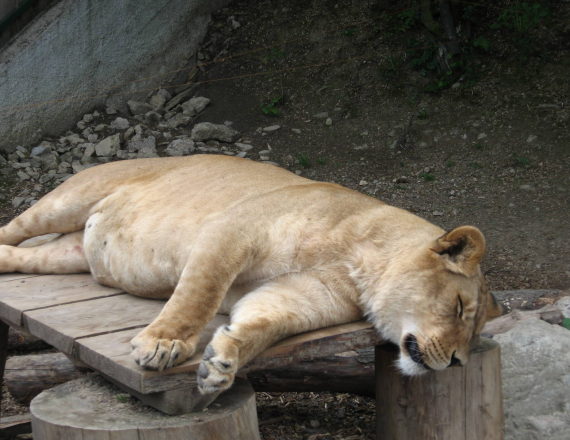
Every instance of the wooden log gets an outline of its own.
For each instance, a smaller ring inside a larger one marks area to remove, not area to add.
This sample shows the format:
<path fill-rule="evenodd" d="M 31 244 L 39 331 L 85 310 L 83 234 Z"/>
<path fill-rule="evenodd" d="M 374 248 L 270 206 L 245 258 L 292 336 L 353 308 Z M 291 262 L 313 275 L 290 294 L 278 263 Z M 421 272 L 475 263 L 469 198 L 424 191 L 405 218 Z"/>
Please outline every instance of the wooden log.
<path fill-rule="evenodd" d="M 100 377 L 93 376 L 75 380 L 43 392 L 33 400 L 30 408 L 34 440 L 52 440 L 56 439 L 75 440 L 178 440 L 186 439 L 201 440 L 253 440 L 260 439 L 255 400 L 255 393 L 247 381 L 238 378 L 232 388 L 223 394 L 206 410 L 182 416 L 169 416 L 144 406 L 134 399 L 123 396 L 120 390 Z"/>
<path fill-rule="evenodd" d="M 312 392 L 326 391 L 357 394 L 365 396 L 374 397 L 375 393 L 374 385 L 375 381 L 373 359 L 368 363 L 363 363 L 356 351 L 352 351 L 314 360 L 310 360 L 281 367 L 248 373 L 247 377 L 256 392 L 268 391 L 283 392 Z"/>
<path fill-rule="evenodd" d="M 0 420 L 0 439 L 12 439 L 18 435 L 23 434 L 27 434 L 32 432 L 31 425 L 31 417 L 29 413 L 28 414 L 4 417 Z"/>
<path fill-rule="evenodd" d="M 471 352 L 470 359 L 466 366 L 449 368 L 442 371 L 432 371 L 420 376 L 411 378 L 402 376 L 394 365 L 398 351 L 386 345 L 376 348 L 376 389 L 377 423 L 376 436 L 377 440 L 407 440 L 411 439 L 434 440 L 502 440 L 504 436 L 504 423 L 501 382 L 500 351 L 499 343 L 482 337 L 479 346 Z"/>
<path fill-rule="evenodd" d="M 533 310 L 527 311 L 515 310 L 509 314 L 495 319 L 487 323 L 483 329 L 482 336 L 489 337 L 509 331 L 522 321 L 534 318 L 538 318 L 552 324 L 562 324 L 564 317 L 561 311 L 556 306 L 548 305 L 538 310 Z"/>
<path fill-rule="evenodd" d="M 9 326 L 4 322 L 0 320 L 0 415 L 2 410 L 1 406 L 2 398 L 2 387 L 5 367 L 7 356 L 7 351 L 9 330 Z"/>
<path fill-rule="evenodd" d="M 24 404 L 28 404 L 32 399 L 43 391 L 52 387 L 80 377 L 83 374 L 75 368 L 73 364 L 64 354 L 58 353 L 46 353 L 48 354 L 19 356 L 12 357 L 7 361 L 4 378 L 7 389 L 17 402 Z"/>
<path fill-rule="evenodd" d="M 26 351 L 37 350 L 46 348 L 51 347 L 47 343 L 40 339 L 23 330 L 12 327 L 10 327 L 8 343 L 8 350 L 11 351 L 15 350 L 20 351 Z"/>

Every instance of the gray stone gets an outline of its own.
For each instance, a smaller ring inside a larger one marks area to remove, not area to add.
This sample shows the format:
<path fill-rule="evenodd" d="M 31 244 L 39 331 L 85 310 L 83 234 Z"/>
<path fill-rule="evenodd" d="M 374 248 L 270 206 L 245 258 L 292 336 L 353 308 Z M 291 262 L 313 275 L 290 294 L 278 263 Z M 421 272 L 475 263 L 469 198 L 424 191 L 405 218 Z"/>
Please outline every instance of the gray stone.
<path fill-rule="evenodd" d="M 315 118 L 320 119 L 324 119 L 328 118 L 329 115 L 328 112 L 321 112 L 314 115 L 312 116 Z"/>
<path fill-rule="evenodd" d="M 17 172 L 17 176 L 23 181 L 30 180 L 30 176 L 26 173 L 25 172 L 20 170 L 20 171 Z"/>
<path fill-rule="evenodd" d="M 82 131 L 82 136 L 86 139 L 88 139 L 89 136 L 93 134 L 93 132 L 92 128 L 88 127 Z"/>
<path fill-rule="evenodd" d="M 300 129 L 292 128 L 291 131 L 297 134 L 301 134 L 301 130 Z"/>
<path fill-rule="evenodd" d="M 168 120 L 167 126 L 171 129 L 173 129 L 177 128 L 182 125 L 185 125 L 190 121 L 191 117 L 183 114 L 184 113 L 179 113 L 169 119 Z"/>
<path fill-rule="evenodd" d="M 132 139 L 128 144 L 128 149 L 127 147 L 128 152 L 137 152 L 144 149 L 148 149 L 156 151 L 156 139 L 152 135 L 147 138 L 138 140 Z"/>
<path fill-rule="evenodd" d="M 84 170 L 85 168 L 85 166 L 78 161 L 74 161 L 71 166 L 72 166 L 73 172 L 76 174 Z"/>
<path fill-rule="evenodd" d="M 564 317 L 570 319 L 570 295 L 559 300 L 555 305 L 557 308 L 561 310 Z"/>
<path fill-rule="evenodd" d="M 95 146 L 96 155 L 100 157 L 105 156 L 111 156 L 115 155 L 120 148 L 121 140 L 119 134 L 115 134 L 104 139 Z"/>
<path fill-rule="evenodd" d="M 14 209 L 18 209 L 19 208 L 24 204 L 25 200 L 25 198 L 23 197 L 15 197 L 12 202 L 12 205 Z"/>
<path fill-rule="evenodd" d="M 111 122 L 110 127 L 116 129 L 121 130 L 125 130 L 129 128 L 130 124 L 128 120 L 124 118 L 118 117 L 113 121 Z"/>
<path fill-rule="evenodd" d="M 133 127 L 130 127 L 124 134 L 123 136 L 126 141 L 130 139 L 133 135 L 135 132 Z"/>
<path fill-rule="evenodd" d="M 183 110 L 183 114 L 189 116 L 194 116 L 203 111 L 208 104 L 210 103 L 210 99 L 203 97 L 197 97 L 191 99 L 185 103 L 181 104 Z"/>
<path fill-rule="evenodd" d="M 46 141 L 43 141 L 41 144 L 31 150 L 30 156 L 33 157 L 38 156 L 47 152 L 53 151 L 54 147 L 55 148 L 54 144 Z"/>
<path fill-rule="evenodd" d="M 263 128 L 263 131 L 266 132 L 272 132 L 280 129 L 281 128 L 280 125 L 271 125 L 273 126 L 268 126 Z"/>
<path fill-rule="evenodd" d="M 526 141 L 527 143 L 531 143 L 535 142 L 538 138 L 538 136 L 534 135 L 529 135 Z"/>
<path fill-rule="evenodd" d="M 273 152 L 270 150 L 262 150 L 257 154 L 266 156 L 271 154 Z"/>
<path fill-rule="evenodd" d="M 86 127 L 86 123 L 83 121 L 79 121 L 78 123 L 77 121 L 76 127 L 81 130 L 84 130 Z"/>
<path fill-rule="evenodd" d="M 252 150 L 253 148 L 253 146 L 249 144 L 243 143 L 235 143 L 235 146 L 241 150 L 246 152 Z"/>
<path fill-rule="evenodd" d="M 72 167 L 71 168 L 71 164 L 67 162 L 61 162 L 57 170 L 57 174 L 66 174 L 70 172 Z"/>
<path fill-rule="evenodd" d="M 194 151 L 195 151 L 195 146 L 193 141 L 189 139 L 177 139 L 172 141 L 165 150 L 165 153 L 170 156 L 182 156 L 187 155 Z"/>
<path fill-rule="evenodd" d="M 137 115 L 143 115 L 150 111 L 154 110 L 153 106 L 149 104 L 132 100 L 128 100 L 127 104 L 132 114 L 136 116 Z"/>
<path fill-rule="evenodd" d="M 332 118 L 327 118 L 325 122 L 326 125 L 328 126 L 332 126 L 333 124 Z"/>
<path fill-rule="evenodd" d="M 104 130 L 107 126 L 106 124 L 100 124 L 95 127 L 94 132 L 100 132 Z"/>
<path fill-rule="evenodd" d="M 247 156 L 247 152 L 243 151 L 242 151 L 238 153 L 237 152 L 236 157 L 242 158 L 245 158 Z"/>
<path fill-rule="evenodd" d="M 157 95 L 152 96 L 149 102 L 153 109 L 157 109 L 163 107 L 164 105 L 168 100 L 163 96 L 157 94 Z"/>
<path fill-rule="evenodd" d="M 117 153 L 116 157 L 119 159 L 120 159 L 124 160 L 129 158 L 129 154 L 127 150 L 119 150 Z"/>
<path fill-rule="evenodd" d="M 201 141 L 214 140 L 231 143 L 240 138 L 241 134 L 229 126 L 223 125 L 218 125 L 208 122 L 200 123 L 195 125 L 192 130 L 192 140 L 199 142 Z"/>
<path fill-rule="evenodd" d="M 95 143 L 99 140 L 99 136 L 96 134 L 90 134 L 87 138 L 88 142 L 91 143 Z"/>
<path fill-rule="evenodd" d="M 566 440 L 570 431 L 570 339 L 570 331 L 560 326 L 550 324 L 538 319 L 530 319 L 522 322 L 508 332 L 498 335 L 494 339 L 500 343 L 505 416 L 506 440 L 532 440 L 539 439 Z"/>
<path fill-rule="evenodd" d="M 71 144 L 69 145 L 75 146 L 81 143 L 83 143 L 86 141 L 77 134 L 73 134 L 64 138 L 66 143 Z"/>
<path fill-rule="evenodd" d="M 117 114 L 117 110 L 115 108 L 111 107 L 107 107 L 106 109 L 106 113 L 109 115 L 113 115 Z"/>
<path fill-rule="evenodd" d="M 92 122 L 94 118 L 93 114 L 85 114 L 83 117 L 83 121 L 86 123 L 88 123 Z"/>
<path fill-rule="evenodd" d="M 158 157 L 157 150 L 156 152 L 156 147 L 153 145 L 147 145 L 138 151 L 137 156 L 137 158 L 151 158 Z M 153 137 L 150 138 L 154 139 Z"/>
<path fill-rule="evenodd" d="M 61 162 L 61 159 L 57 153 L 48 151 L 41 155 L 37 157 L 41 165 L 41 169 L 45 172 L 52 170 L 56 170 Z"/>

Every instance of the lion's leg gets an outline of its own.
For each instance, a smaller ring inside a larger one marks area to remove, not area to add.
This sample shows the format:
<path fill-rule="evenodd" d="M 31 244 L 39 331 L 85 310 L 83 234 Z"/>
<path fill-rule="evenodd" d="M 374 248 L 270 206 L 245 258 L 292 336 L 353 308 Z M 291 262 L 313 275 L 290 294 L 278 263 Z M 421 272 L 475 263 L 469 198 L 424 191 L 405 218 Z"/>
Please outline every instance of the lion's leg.
<path fill-rule="evenodd" d="M 44 244 L 34 247 L 15 247 L 7 245 L 0 245 L 0 273 L 18 272 L 29 273 L 52 274 L 61 274 L 89 272 L 89 266 L 83 251 L 83 231 L 60 236 Z"/>
<path fill-rule="evenodd" d="M 198 383 L 201 392 L 205 394 L 224 390 L 232 386 L 237 370 L 276 342 L 291 335 L 359 319 L 361 314 L 355 305 L 332 293 L 328 289 L 319 279 L 309 274 L 284 275 L 248 294 L 235 305 L 232 313 L 230 325 L 219 328 L 206 350 L 198 372 Z"/>

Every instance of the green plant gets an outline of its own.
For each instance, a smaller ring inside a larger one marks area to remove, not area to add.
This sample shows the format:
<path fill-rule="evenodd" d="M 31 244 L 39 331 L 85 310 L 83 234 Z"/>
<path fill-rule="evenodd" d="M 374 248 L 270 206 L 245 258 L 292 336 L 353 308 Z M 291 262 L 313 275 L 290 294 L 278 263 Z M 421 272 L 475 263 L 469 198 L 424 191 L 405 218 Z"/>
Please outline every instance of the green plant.
<path fill-rule="evenodd" d="M 261 108 L 262 112 L 267 115 L 271 115 L 274 116 L 278 115 L 279 111 L 276 107 L 280 104 L 282 100 L 282 96 L 278 95 L 268 102 L 262 103 Z"/>
<path fill-rule="evenodd" d="M 475 147 L 478 150 L 482 150 L 483 148 L 483 144 L 481 143 L 477 143 L 476 142 Z"/>
<path fill-rule="evenodd" d="M 564 318 L 562 323 L 563 327 L 564 327 L 569 330 L 570 330 L 570 318 Z"/>
<path fill-rule="evenodd" d="M 482 37 L 478 37 L 473 40 L 472 43 L 474 47 L 479 47 L 487 51 L 489 50 L 490 43 L 487 39 Z"/>
<path fill-rule="evenodd" d="M 397 30 L 399 30 L 403 32 L 408 30 L 416 26 L 419 22 L 417 13 L 417 9 L 416 7 L 405 10 L 395 16 L 399 19 L 399 23 L 395 26 Z M 417 2 L 413 0 L 412 4 L 417 7 Z"/>
<path fill-rule="evenodd" d="M 423 178 L 426 181 L 434 181 L 435 179 L 435 175 L 431 173 L 427 172 L 429 173 L 420 173 L 420 175 L 419 176 Z"/>
<path fill-rule="evenodd" d="M 310 168 L 311 164 L 311 163 L 308 156 L 306 155 L 300 154 L 298 157 L 298 164 L 305 168 Z"/>
<path fill-rule="evenodd" d="M 389 77 L 394 77 L 399 75 L 402 65 L 402 59 L 396 56 L 390 55 L 386 58 L 384 65 L 386 65 L 380 71 L 381 75 Z"/>
<path fill-rule="evenodd" d="M 520 156 L 516 153 L 513 153 L 513 156 L 515 160 L 515 165 L 527 168 L 530 168 L 531 166 L 530 161 L 524 156 Z"/>
<path fill-rule="evenodd" d="M 445 165 L 450 168 L 454 166 L 455 166 L 455 162 L 450 160 L 446 162 Z"/>
<path fill-rule="evenodd" d="M 418 116 L 419 119 L 423 120 L 427 119 L 429 114 L 429 110 L 427 108 L 423 108 L 423 109 L 419 111 Z"/>
<path fill-rule="evenodd" d="M 482 167 L 479 163 L 475 162 L 474 161 L 471 165 L 472 168 L 476 169 L 480 169 Z"/>
<path fill-rule="evenodd" d="M 491 28 L 505 28 L 515 32 L 514 44 L 519 54 L 520 61 L 526 61 L 535 52 L 534 45 L 534 40 L 530 32 L 542 20 L 550 16 L 549 9 L 538 3 L 521 2 L 520 0 L 516 0 L 508 9 L 504 11 L 491 26 Z"/>
<path fill-rule="evenodd" d="M 405 163 L 403 162 L 399 162 L 400 167 L 404 168 L 405 167 Z"/>
<path fill-rule="evenodd" d="M 126 403 L 128 401 L 129 397 L 128 395 L 124 394 L 116 394 L 116 397 L 118 401 L 122 403 Z"/>
<path fill-rule="evenodd" d="M 324 165 L 326 164 L 326 160 L 321 158 L 317 159 L 316 162 L 320 165 Z"/>

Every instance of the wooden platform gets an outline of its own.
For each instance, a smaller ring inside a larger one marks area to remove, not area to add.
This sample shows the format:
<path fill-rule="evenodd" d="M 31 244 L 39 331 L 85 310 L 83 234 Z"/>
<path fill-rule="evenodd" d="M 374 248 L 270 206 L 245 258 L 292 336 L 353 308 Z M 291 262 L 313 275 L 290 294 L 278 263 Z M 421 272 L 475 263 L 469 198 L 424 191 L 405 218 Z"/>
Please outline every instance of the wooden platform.
<path fill-rule="evenodd" d="M 202 333 L 197 352 L 193 357 L 181 365 L 161 373 L 145 370 L 136 364 L 131 355 L 130 340 L 143 328 L 152 322 L 162 309 L 165 301 L 139 298 L 119 290 L 100 286 L 89 274 L 71 275 L 41 275 L 8 274 L 0 276 L 0 318 L 9 325 L 22 328 L 52 345 L 62 352 L 87 365 L 111 379 L 141 394 L 155 393 L 178 389 L 196 384 L 196 371 L 202 358 L 203 351 L 216 328 L 230 320 L 227 315 L 217 315 Z M 276 344 L 245 367 L 243 371 L 252 371 L 334 354 L 353 349 L 381 344 L 383 340 L 377 335 L 371 324 L 362 321 L 328 328 L 291 337 Z"/>

